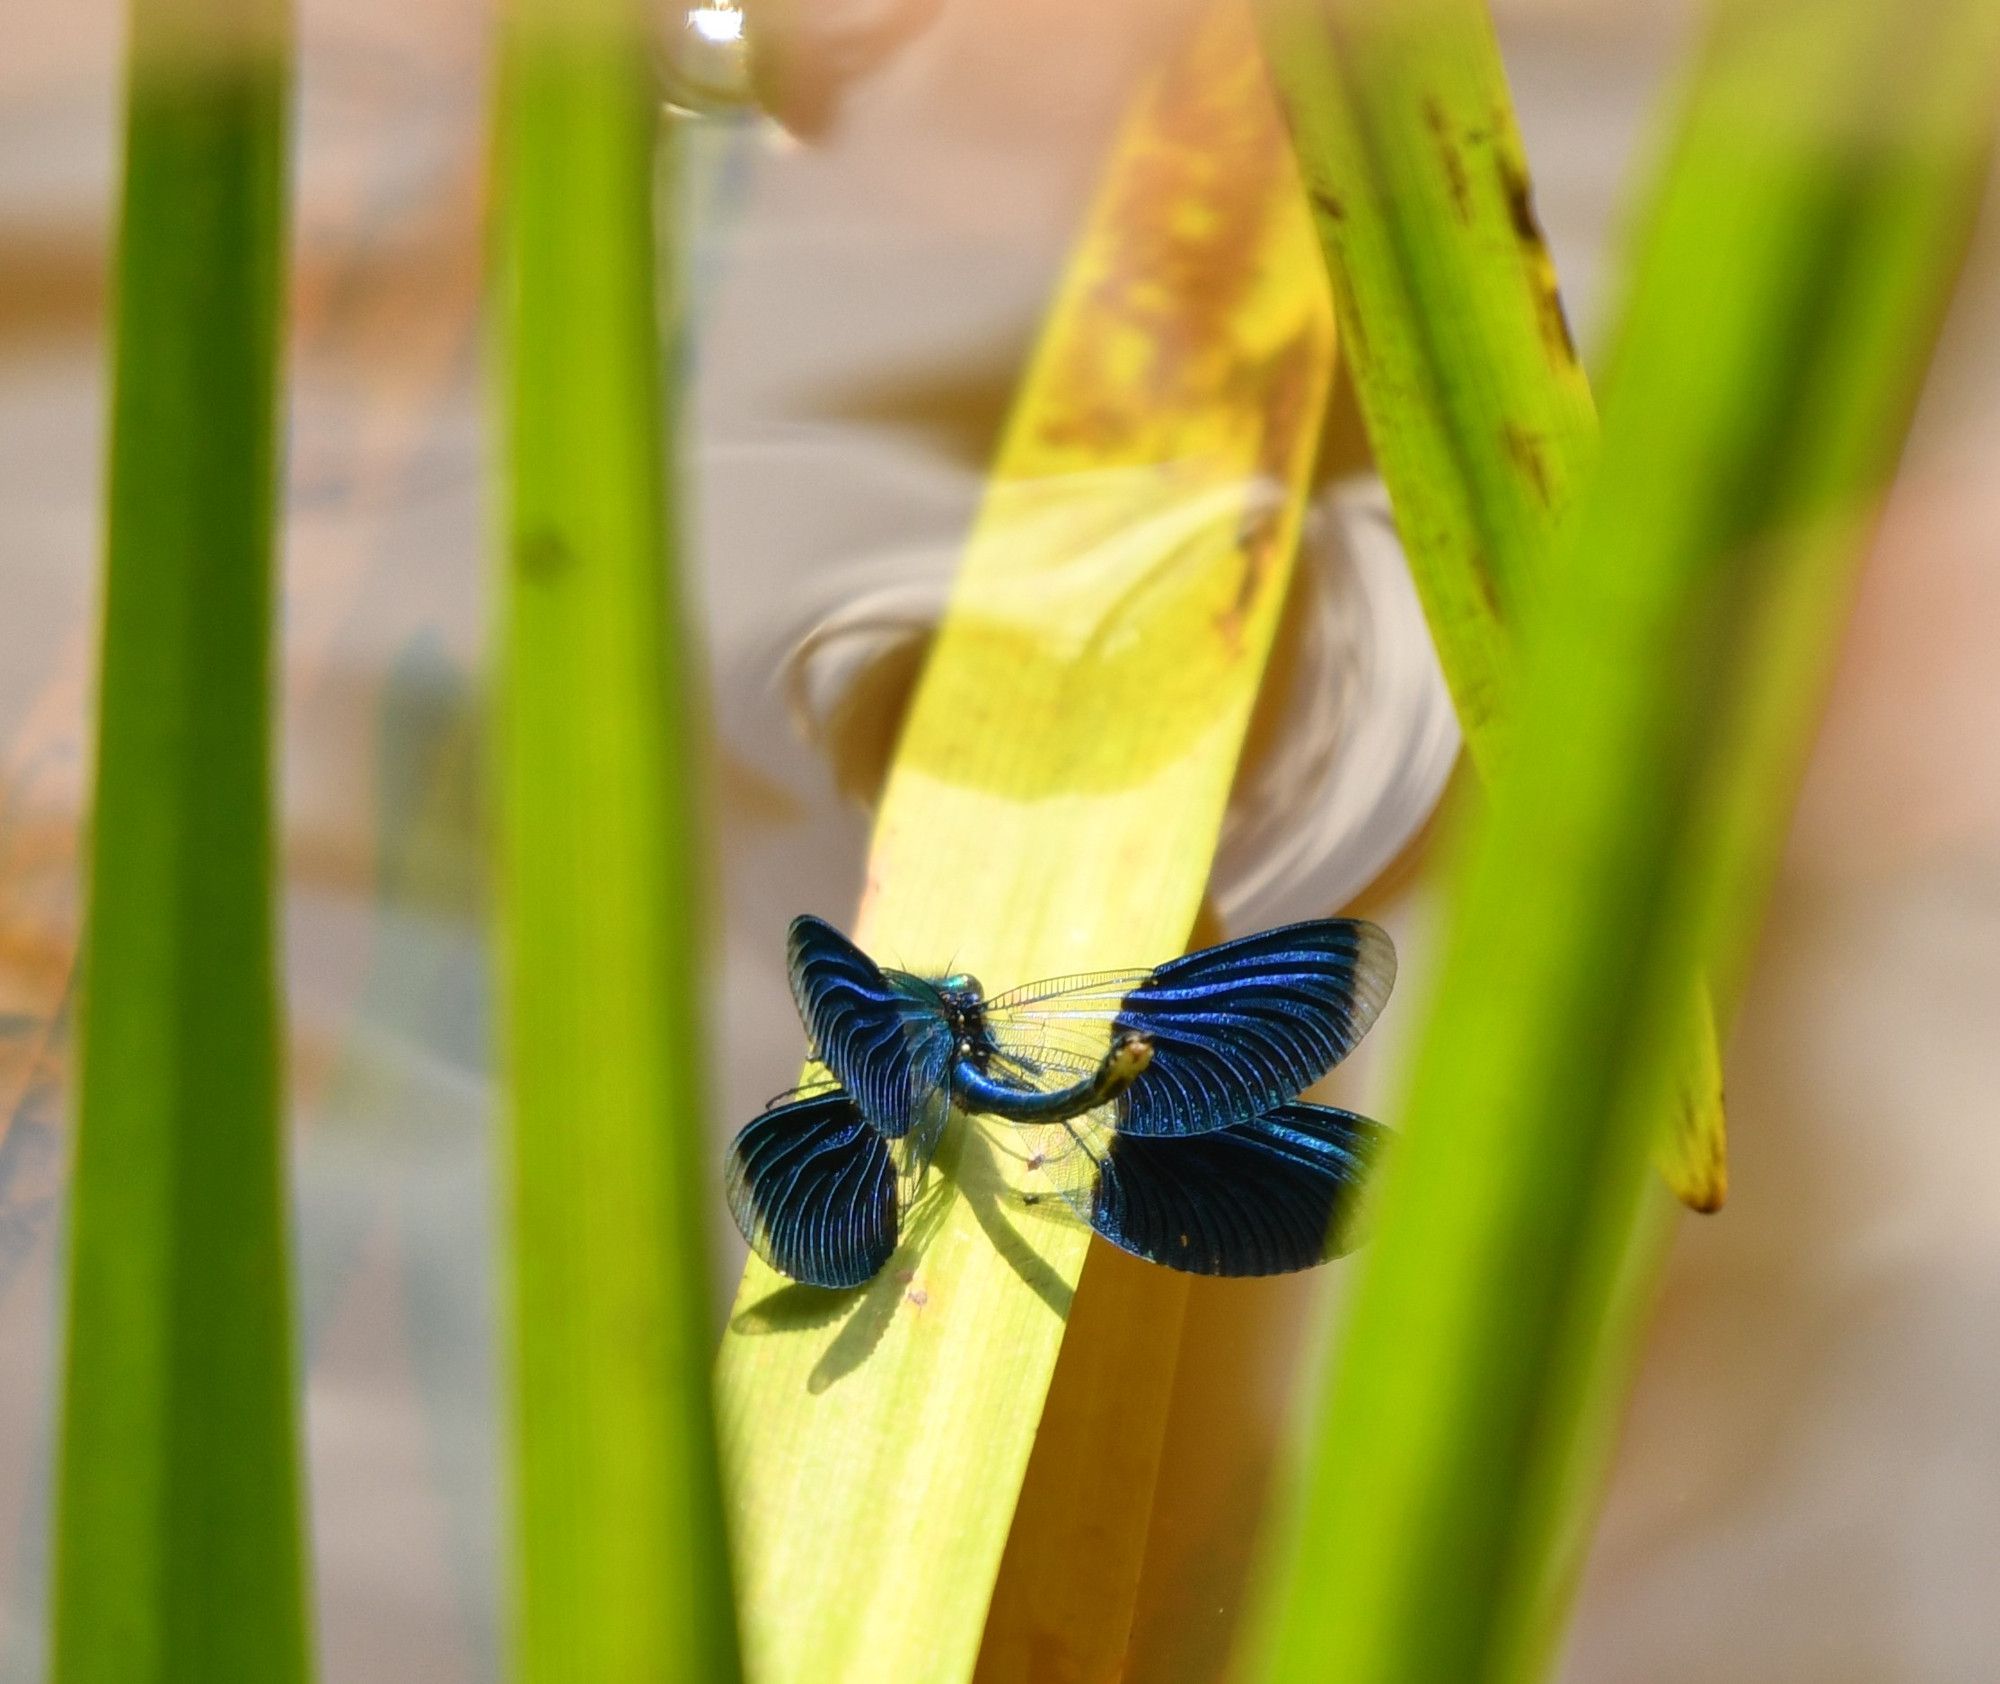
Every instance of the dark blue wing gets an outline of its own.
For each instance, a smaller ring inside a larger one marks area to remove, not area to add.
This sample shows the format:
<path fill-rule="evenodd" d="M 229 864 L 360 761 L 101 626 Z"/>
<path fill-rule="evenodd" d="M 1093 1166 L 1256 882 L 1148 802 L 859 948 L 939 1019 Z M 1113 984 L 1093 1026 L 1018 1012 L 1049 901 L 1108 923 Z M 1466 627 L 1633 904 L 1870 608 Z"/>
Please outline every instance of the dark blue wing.
<path fill-rule="evenodd" d="M 1385 1131 L 1368 1119 L 1334 1108 L 1296 1103 L 1273 1108 L 1253 1121 L 1187 1138 L 1149 1138 L 1114 1132 L 1096 1161 L 1096 1179 L 1085 1213 L 1093 1228 L 1112 1244 L 1145 1259 L 1188 1273 L 1223 1276 L 1269 1275 L 1309 1268 L 1349 1249 L 1348 1219 L 1357 1191 Z"/>
<path fill-rule="evenodd" d="M 922 979 L 897 971 L 885 971 L 829 924 L 811 916 L 799 916 L 790 924 L 788 959 L 792 990 L 816 1057 L 828 1067 L 877 1131 L 893 1140 L 915 1129 L 936 1130 L 949 1110 L 949 1071 L 954 1048 L 950 1026 L 936 989 Z"/>
<path fill-rule="evenodd" d="M 1337 919 L 1293 924 L 1194 952 L 1147 973 L 1064 979 L 1012 992 L 987 1004 L 987 1025 L 1002 1048 L 1048 1064 L 1088 1062 L 1119 1033 L 1144 1035 L 1153 1043 L 1151 1066 L 1117 1104 L 1117 1125 L 1121 1134 L 1138 1137 L 1189 1137 L 1243 1122 L 1298 1095 L 1350 1052 L 1373 1022 L 1391 992 L 1396 972 L 1395 952 L 1386 933 L 1366 921 Z"/>
<path fill-rule="evenodd" d="M 848 1094 L 837 1089 L 773 1107 L 745 1126 L 727 1151 L 724 1185 L 735 1222 L 754 1252 L 773 1268 L 798 1281 L 825 1288 L 850 1288 L 871 1279 L 893 1255 L 899 1234 L 897 1171 L 887 1142 L 867 1122 Z"/>

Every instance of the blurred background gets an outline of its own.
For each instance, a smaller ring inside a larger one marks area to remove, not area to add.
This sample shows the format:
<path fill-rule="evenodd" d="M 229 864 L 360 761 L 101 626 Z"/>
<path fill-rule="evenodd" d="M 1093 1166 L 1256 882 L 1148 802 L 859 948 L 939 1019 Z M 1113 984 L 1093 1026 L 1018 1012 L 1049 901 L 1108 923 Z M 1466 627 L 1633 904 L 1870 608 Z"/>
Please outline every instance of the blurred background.
<path fill-rule="evenodd" d="M 1950 1684 L 2000 1675 L 2000 1436 L 2000 1043 L 2000 693 L 1989 655 L 2000 597 L 2000 221 L 1990 204 L 1863 587 L 1728 1068 L 1733 1198 L 1722 1216 L 1684 1219 L 1576 1618 L 1565 1677 L 1583 1684 L 1681 1679 Z M 481 676 L 485 627 L 481 324 L 489 16 L 474 0 L 302 2 L 283 677 L 286 940 L 319 1642 L 329 1681 L 491 1680 L 499 1668 L 497 1437 Z M 800 1040 L 782 975 L 782 926 L 799 909 L 845 919 L 858 897 L 873 776 L 1021 367 L 1126 100 L 1192 11 L 1182 0 L 922 5 L 894 50 L 891 0 L 844 0 L 825 14 L 875 41 L 795 99 L 808 143 L 746 118 L 710 117 L 691 138 L 687 473 L 717 743 L 716 1141 L 793 1078 Z M 116 184 L 121 12 L 107 0 L 18 15 L 0 69 L 0 1680 L 40 1678 L 72 964 L 99 533 L 106 280 Z M 1128 1677 L 1203 1680 L 1219 1666 L 1288 1388 L 1325 1282 L 1196 1282 Z M 1545 225 L 1584 345 L 1613 303 L 1619 228 L 1686 45 L 1684 8 L 1601 0 L 1499 0 L 1495 6 Z M 1219 916 L 1260 924 L 1353 895 L 1395 930 L 1420 990 L 1430 903 L 1421 840 L 1367 887 L 1429 808 L 1450 759 L 1448 724 L 1403 740 L 1403 784 L 1374 791 L 1369 846 L 1274 875 L 1252 776 L 1214 893 Z M 1318 531 L 1343 609 L 1308 654 L 1339 667 L 1359 637 L 1382 668 L 1408 616 L 1354 584 L 1380 577 L 1366 518 L 1327 500 Z M 1340 1096 L 1394 1116 L 1395 1011 Z M 1262 721 L 1264 753 L 1326 731 L 1277 696 Z"/>

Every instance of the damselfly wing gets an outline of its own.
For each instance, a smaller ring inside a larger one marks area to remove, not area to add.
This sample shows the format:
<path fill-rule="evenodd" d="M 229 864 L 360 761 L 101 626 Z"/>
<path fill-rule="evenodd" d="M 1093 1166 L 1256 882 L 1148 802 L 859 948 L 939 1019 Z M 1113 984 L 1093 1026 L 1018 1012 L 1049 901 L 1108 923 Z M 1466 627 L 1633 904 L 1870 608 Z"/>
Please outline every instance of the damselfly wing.
<path fill-rule="evenodd" d="M 793 994 L 816 1059 L 825 1065 L 877 1132 L 890 1139 L 939 1131 L 950 1108 L 949 1085 L 956 1044 L 951 998 L 937 982 L 902 971 L 883 969 L 830 925 L 809 915 L 794 918 L 788 934 L 788 971 Z"/>
<path fill-rule="evenodd" d="M 1191 1137 L 1137 1136 L 1119 1133 L 1104 1114 L 1008 1130 L 1030 1201 L 1053 1195 L 1109 1242 L 1142 1258 L 1188 1273 L 1242 1277 L 1297 1271 L 1341 1255 L 1351 1243 L 1350 1216 L 1384 1131 L 1369 1119 L 1330 1107 L 1291 1102 L 1245 1123 Z M 772 1267 L 800 1282 L 833 1289 L 857 1286 L 872 1278 L 895 1252 L 907 1203 L 890 1144 L 872 1129 L 848 1094 L 836 1087 L 772 1107 L 740 1133 L 728 1156 L 727 1185 L 732 1213 L 752 1248 Z"/>
<path fill-rule="evenodd" d="M 829 1086 L 818 1093 L 771 1106 L 737 1135 L 726 1160 L 725 1187 L 732 1214 L 751 1248 L 775 1269 L 799 1281 L 828 1288 L 856 1287 L 876 1275 L 894 1252 L 901 1227 L 898 1177 L 889 1142 L 867 1122 L 857 1103 L 842 1089 Z"/>
<path fill-rule="evenodd" d="M 1078 1063 L 1111 1038 L 1141 1038 L 1152 1046 L 1150 1065 L 1119 1099 L 1119 1131 L 1138 1136 L 1190 1136 L 1228 1127 L 1298 1095 L 1350 1054 L 1390 996 L 1397 971 L 1393 946 L 1380 927 L 1362 920 L 1330 919 L 1292 924 L 1190 953 L 1151 970 L 1059 979 L 1011 991 L 984 1004 L 983 1023 L 995 1048 L 1018 1059 Z"/>
<path fill-rule="evenodd" d="M 1297 1271 L 1344 1254 L 1352 1242 L 1356 1197 L 1386 1135 L 1380 1125 L 1347 1110 L 1295 1101 L 1269 1109 L 1250 1121 L 1188 1137 L 1135 1135 L 1118 1129 L 1104 1113 L 1018 1132 L 1013 1156 L 1023 1165 L 1025 1186 L 1041 1183 L 1110 1243 L 1143 1258 L 1187 1273 L 1249 1277 Z"/>

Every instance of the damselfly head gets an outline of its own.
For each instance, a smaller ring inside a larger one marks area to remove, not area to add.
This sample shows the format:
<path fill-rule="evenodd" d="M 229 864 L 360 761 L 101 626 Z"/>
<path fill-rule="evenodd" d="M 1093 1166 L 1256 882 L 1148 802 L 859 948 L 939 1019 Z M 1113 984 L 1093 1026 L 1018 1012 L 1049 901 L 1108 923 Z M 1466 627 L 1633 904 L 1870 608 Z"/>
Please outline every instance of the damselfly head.
<path fill-rule="evenodd" d="M 1155 1045 L 1149 1036 L 1125 1032 L 1115 1039 L 1108 1054 L 1105 1067 L 1107 1076 L 1115 1080 L 1121 1089 L 1127 1087 L 1151 1066 Z"/>
<path fill-rule="evenodd" d="M 960 1057 L 977 1059 L 983 1065 L 988 1050 L 985 1017 L 985 996 L 979 980 L 968 973 L 955 972 L 939 980 L 935 986 Z"/>

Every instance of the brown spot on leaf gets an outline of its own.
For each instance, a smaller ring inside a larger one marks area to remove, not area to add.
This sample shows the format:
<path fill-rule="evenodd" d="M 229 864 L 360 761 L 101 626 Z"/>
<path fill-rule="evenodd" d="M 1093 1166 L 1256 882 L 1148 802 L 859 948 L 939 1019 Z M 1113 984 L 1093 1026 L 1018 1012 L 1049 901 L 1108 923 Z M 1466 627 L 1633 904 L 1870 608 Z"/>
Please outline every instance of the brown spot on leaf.
<path fill-rule="evenodd" d="M 1507 617 L 1503 614 L 1490 559 L 1483 549 L 1475 549 L 1470 559 L 1470 574 L 1483 603 L 1495 625 L 1505 626 Z"/>
<path fill-rule="evenodd" d="M 1371 358 L 1366 325 L 1351 288 L 1343 265 L 1329 266 L 1329 274 L 1339 330 L 1343 338 L 1342 351 L 1351 367 L 1365 367 Z"/>
<path fill-rule="evenodd" d="M 1496 165 L 1513 230 L 1518 240 L 1540 251 L 1545 249 L 1546 242 L 1533 207 L 1531 187 L 1520 164 L 1504 151 L 1496 152 Z"/>
<path fill-rule="evenodd" d="M 1309 191 L 1311 202 L 1327 220 L 1337 223 L 1344 222 L 1346 214 L 1344 204 L 1334 193 L 1325 188 L 1316 186 Z"/>
<path fill-rule="evenodd" d="M 1272 163 L 1289 149 L 1272 100 L 1245 97 L 1246 82 L 1264 73 L 1235 28 L 1206 28 L 1171 62 L 1122 146 L 1087 246 L 1090 279 L 1066 313 L 1046 358 L 1065 375 L 1039 392 L 1036 437 L 1044 449 L 1114 456 L 1150 436 L 1161 411 L 1208 400 L 1245 298 L 1260 282 L 1256 261 L 1271 195 L 1245 187 L 1271 179 Z"/>
<path fill-rule="evenodd" d="M 1541 439 L 1536 434 L 1514 422 L 1506 422 L 1502 428 L 1503 446 L 1508 457 L 1522 472 L 1529 482 L 1538 500 L 1546 507 L 1552 502 L 1552 485 Z"/>
<path fill-rule="evenodd" d="M 1470 190 L 1464 163 L 1443 108 L 1435 97 L 1426 97 L 1423 109 L 1425 122 L 1437 147 L 1455 213 L 1460 221 L 1469 221 L 1471 217 Z"/>
<path fill-rule="evenodd" d="M 1726 1202 L 1726 1188 L 1719 1183 L 1711 1183 L 1682 1195 L 1682 1203 L 1689 1209 L 1699 1214 L 1715 1214 L 1723 1208 Z"/>
<path fill-rule="evenodd" d="M 1522 164 L 1509 152 L 1503 149 L 1495 151 L 1496 168 L 1512 229 L 1527 264 L 1535 294 L 1539 326 L 1544 343 L 1552 357 L 1567 365 L 1576 362 L 1575 346 L 1557 286 L 1554 268 L 1533 204 L 1532 189 Z"/>
<path fill-rule="evenodd" d="M 1552 354 L 1559 356 L 1564 362 L 1572 364 L 1577 361 L 1576 348 L 1559 292 L 1552 283 L 1538 290 L 1539 318 L 1544 340 Z"/>
<path fill-rule="evenodd" d="M 1292 453 L 1309 428 L 1308 408 L 1313 398 L 1313 348 L 1302 335 L 1287 342 L 1247 375 L 1251 389 L 1264 393 L 1264 407 L 1251 496 L 1256 498 L 1259 487 L 1287 485 L 1292 475 Z M 1220 617 L 1218 630 L 1234 651 L 1246 624 L 1269 581 L 1284 523 L 1280 507 L 1251 505 L 1243 514 L 1235 540 L 1243 567 L 1233 601 Z"/>
<path fill-rule="evenodd" d="M 549 528 L 539 528 L 521 534 L 516 541 L 515 550 L 516 567 L 524 579 L 537 584 L 551 584 L 572 566 L 574 559 L 573 550 L 560 534 Z"/>

